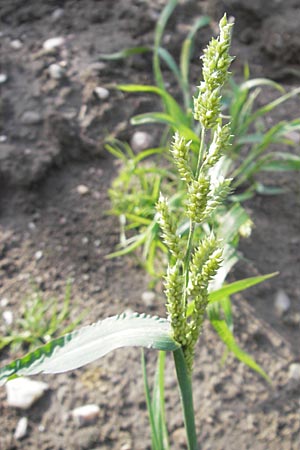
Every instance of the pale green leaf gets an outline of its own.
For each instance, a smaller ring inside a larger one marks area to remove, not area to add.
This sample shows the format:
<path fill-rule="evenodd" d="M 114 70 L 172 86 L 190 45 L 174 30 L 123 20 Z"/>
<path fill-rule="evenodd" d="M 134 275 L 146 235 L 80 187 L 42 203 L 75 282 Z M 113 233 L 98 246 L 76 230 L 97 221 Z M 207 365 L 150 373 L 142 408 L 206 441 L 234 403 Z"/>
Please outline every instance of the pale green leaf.
<path fill-rule="evenodd" d="M 52 341 L 32 352 L 0 369 L 0 384 L 17 375 L 34 375 L 40 373 L 61 373 L 81 367 L 98 359 L 115 349 L 130 346 L 137 346 L 167 351 L 173 351 L 178 348 L 178 345 L 171 336 L 171 330 L 170 323 L 165 319 L 156 317 L 152 317 L 145 314 L 140 315 L 136 313 L 130 314 L 124 314 L 107 318 L 92 325 L 85 327 Z"/>

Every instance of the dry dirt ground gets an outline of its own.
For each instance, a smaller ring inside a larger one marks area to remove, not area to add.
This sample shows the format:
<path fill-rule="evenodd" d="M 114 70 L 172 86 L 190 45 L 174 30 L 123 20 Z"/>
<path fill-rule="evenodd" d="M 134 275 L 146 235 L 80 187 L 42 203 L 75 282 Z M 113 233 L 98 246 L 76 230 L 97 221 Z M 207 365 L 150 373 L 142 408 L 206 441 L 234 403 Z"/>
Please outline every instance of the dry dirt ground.
<path fill-rule="evenodd" d="M 121 62 L 99 62 L 99 55 L 135 45 L 152 43 L 155 24 L 165 1 L 161 0 L 44 0 L 0 0 L 1 46 L 1 72 L 8 77 L 1 87 L 0 116 L 0 265 L 1 335 L 7 330 L 1 313 L 11 310 L 15 321 L 21 314 L 22 302 L 32 291 L 32 282 L 48 297 L 55 296 L 62 302 L 66 280 L 72 279 L 72 320 L 83 310 L 88 310 L 84 322 L 88 323 L 128 309 L 164 314 L 162 294 L 156 291 L 156 299 L 150 307 L 143 304 L 142 293 L 148 289 L 149 279 L 131 258 L 108 260 L 104 257 L 114 249 L 119 237 L 118 221 L 105 213 L 110 208 L 107 190 L 117 170 L 113 158 L 104 153 L 103 140 L 108 132 L 129 141 L 134 130 L 127 124 L 131 115 L 150 109 L 153 99 L 119 94 L 110 88 L 112 82 L 152 83 L 150 56 L 140 56 Z M 286 187 L 286 194 L 274 197 L 257 197 L 245 204 L 255 223 L 253 235 L 240 246 L 246 260 L 237 266 L 233 276 L 240 277 L 280 270 L 279 276 L 234 302 L 235 332 L 240 345 L 256 358 L 273 380 L 272 387 L 231 357 L 221 364 L 224 348 L 207 323 L 198 347 L 194 375 L 196 419 L 201 447 L 206 450 L 297 450 L 300 446 L 300 384 L 289 376 L 290 364 L 300 362 L 300 233 L 300 174 L 293 173 L 270 180 Z M 149 430 L 142 383 L 139 350 L 131 349 L 113 353 L 96 363 L 73 373 L 42 378 L 50 385 L 50 391 L 28 410 L 23 411 L 7 406 L 5 388 L 0 389 L 0 449 L 49 450 L 150 449 Z M 240 78 L 244 62 L 249 62 L 253 76 L 268 76 L 283 83 L 287 89 L 299 85 L 300 57 L 300 6 L 298 0 L 282 1 L 201 1 L 181 1 L 166 31 L 166 45 L 177 54 L 188 24 L 205 10 L 217 19 L 225 9 L 237 18 L 232 53 L 238 56 L 233 69 Z M 167 413 L 172 449 L 184 449 L 184 431 L 172 360 L 167 361 L 166 388 Z M 70 418 L 72 408 L 90 403 L 100 405 L 100 416 L 94 424 L 81 428 Z M 197 83 L 199 71 L 198 57 L 213 31 L 207 28 L 199 33 L 192 68 L 193 82 Z M 274 305 L 275 293 L 282 288 L 292 300 L 286 317 L 278 317 Z M 279 109 L 270 121 L 299 116 L 299 98 Z M 13 437 L 18 420 L 25 415 L 29 421 L 27 435 L 22 441 Z M 64 44 L 51 53 L 43 51 L 43 42 L 58 35 L 64 38 Z M 56 80 L 49 75 L 49 65 L 62 63 L 63 77 Z M 110 96 L 99 101 L 93 94 L 94 86 L 108 87 Z M 2 365 L 14 356 L 7 348 L 0 354 Z M 88 187 L 85 196 L 77 192 L 80 184 Z M 147 357 L 151 365 L 156 355 L 150 352 Z"/>

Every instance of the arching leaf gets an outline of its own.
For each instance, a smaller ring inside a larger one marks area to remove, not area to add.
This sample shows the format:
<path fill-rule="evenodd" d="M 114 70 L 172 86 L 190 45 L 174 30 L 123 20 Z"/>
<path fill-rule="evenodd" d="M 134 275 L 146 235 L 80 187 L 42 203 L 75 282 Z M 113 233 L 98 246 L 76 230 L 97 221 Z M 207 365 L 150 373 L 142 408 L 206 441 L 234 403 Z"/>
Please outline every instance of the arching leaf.
<path fill-rule="evenodd" d="M 171 336 L 171 328 L 169 322 L 165 319 L 157 317 L 152 317 L 145 314 L 140 315 L 136 313 L 128 314 L 124 314 L 107 318 L 94 324 L 56 339 L 0 369 L 0 385 L 17 375 L 34 375 L 40 373 L 59 373 L 76 369 L 94 361 L 115 349 L 123 347 L 133 346 L 137 346 L 167 351 L 173 351 L 179 347 Z"/>

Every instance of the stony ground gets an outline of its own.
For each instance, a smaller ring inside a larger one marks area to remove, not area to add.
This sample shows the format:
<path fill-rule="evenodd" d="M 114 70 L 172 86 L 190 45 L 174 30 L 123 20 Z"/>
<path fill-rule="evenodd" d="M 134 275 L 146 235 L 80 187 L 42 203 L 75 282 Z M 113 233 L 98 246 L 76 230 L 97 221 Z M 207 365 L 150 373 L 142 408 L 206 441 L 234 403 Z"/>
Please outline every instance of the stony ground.
<path fill-rule="evenodd" d="M 150 300 L 147 295 L 149 279 L 133 258 L 105 260 L 119 240 L 118 221 L 105 213 L 110 208 L 107 190 L 118 169 L 113 159 L 104 151 L 103 140 L 108 133 L 130 142 L 135 130 L 127 123 L 132 115 L 153 108 L 153 98 L 122 95 L 111 88 L 111 82 L 152 83 L 150 56 L 139 56 L 123 62 L 102 62 L 98 54 L 113 52 L 132 45 L 152 43 L 155 24 L 165 1 L 128 0 L 46 1 L 0 0 L 1 41 L 0 160 L 0 333 L 5 336 L 9 327 L 14 327 L 24 312 L 25 300 L 33 296 L 33 286 L 37 287 L 45 299 L 55 297 L 62 303 L 67 280 L 72 280 L 71 321 L 85 310 L 84 324 L 128 309 L 164 315 L 164 300 L 158 287 Z M 240 245 L 244 258 L 232 276 L 236 278 L 280 270 L 280 276 L 234 301 L 235 332 L 239 342 L 267 371 L 273 381 L 272 387 L 229 356 L 223 365 L 224 348 L 207 323 L 198 348 L 194 376 L 196 417 L 202 449 L 297 450 L 300 444 L 300 386 L 299 381 L 300 343 L 300 283 L 299 279 L 300 237 L 300 174 L 287 174 L 269 180 L 286 188 L 286 194 L 274 197 L 257 197 L 244 204 L 256 223 L 251 238 Z M 113 353 L 87 368 L 55 377 L 41 377 L 50 388 L 30 409 L 22 410 L 9 406 L 4 387 L 0 391 L 0 450 L 150 449 L 149 430 L 141 376 L 139 351 L 133 349 Z M 232 53 L 238 56 L 233 71 L 241 78 L 244 62 L 249 62 L 252 76 L 268 76 L 282 83 L 288 89 L 299 85 L 300 59 L 299 0 L 281 1 L 191 1 L 181 1 L 166 32 L 165 43 L 177 55 L 188 26 L 195 16 L 207 11 L 216 20 L 225 9 L 237 18 Z M 166 391 L 167 412 L 172 449 L 185 449 L 184 433 L 172 359 L 167 360 Z M 96 405 L 100 408 L 93 423 L 80 425 L 71 414 L 74 408 L 88 404 Z M 199 75 L 198 56 L 216 27 L 199 32 L 192 68 L 192 80 L 196 85 Z M 268 118 L 270 122 L 299 116 L 299 99 L 295 99 Z M 274 302 L 281 290 L 291 301 L 285 314 L 279 314 Z M 14 437 L 18 422 L 23 416 L 28 420 L 26 435 L 21 440 Z M 1 351 L 2 364 L 21 352 L 6 348 Z M 53 49 L 45 42 L 51 38 L 60 38 Z M 156 355 L 151 352 L 147 355 L 150 371 Z M 170 90 L 176 89 L 170 78 Z M 272 94 L 265 92 L 265 101 Z"/>

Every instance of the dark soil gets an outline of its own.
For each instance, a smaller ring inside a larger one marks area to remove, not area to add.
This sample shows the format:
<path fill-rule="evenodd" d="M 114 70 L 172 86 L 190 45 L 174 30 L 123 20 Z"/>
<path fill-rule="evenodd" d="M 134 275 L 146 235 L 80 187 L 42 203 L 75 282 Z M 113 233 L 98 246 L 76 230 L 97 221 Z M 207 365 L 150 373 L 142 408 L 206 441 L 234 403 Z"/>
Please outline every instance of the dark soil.
<path fill-rule="evenodd" d="M 127 123 L 132 115 L 153 108 L 153 98 L 125 95 L 111 89 L 111 83 L 124 82 L 152 83 L 151 56 L 139 56 L 120 62 L 100 62 L 98 54 L 113 52 L 129 46 L 152 43 L 155 24 L 165 1 L 129 0 L 50 0 L 44 1 L 0 0 L 1 44 L 1 72 L 7 75 L 7 81 L 1 84 L 0 115 L 0 288 L 1 312 L 12 310 L 15 320 L 20 317 L 23 300 L 32 292 L 32 282 L 47 298 L 55 296 L 62 300 L 67 279 L 72 281 L 72 320 L 86 309 L 85 324 L 127 310 L 145 311 L 142 293 L 148 289 L 149 278 L 132 258 L 104 259 L 114 250 L 119 238 L 118 220 L 106 214 L 110 206 L 107 191 L 117 171 L 113 158 L 104 151 L 103 140 L 108 133 L 129 141 L 134 129 Z M 289 377 L 289 364 L 300 361 L 300 178 L 298 173 L 288 173 L 283 176 L 272 176 L 269 181 L 287 188 L 285 194 L 273 197 L 256 197 L 245 204 L 256 224 L 252 236 L 240 246 L 246 260 L 235 268 L 234 278 L 280 270 L 279 276 L 234 301 L 235 331 L 238 341 L 265 369 L 274 382 L 272 388 L 257 375 L 229 356 L 223 365 L 224 348 L 207 322 L 198 347 L 194 375 L 196 418 L 201 448 L 215 450 L 297 450 L 300 445 L 300 384 Z M 26 412 L 7 407 L 5 389 L 0 390 L 0 450 L 26 449 L 47 450 L 150 449 L 150 436 L 142 383 L 139 350 L 129 349 L 112 353 L 98 362 L 78 371 L 54 377 L 42 377 L 50 386 L 50 391 Z M 181 1 L 166 31 L 166 44 L 177 55 L 188 24 L 198 15 L 208 11 L 216 21 L 224 10 L 237 17 L 232 53 L 238 56 L 232 69 L 241 78 L 244 64 L 249 63 L 252 76 L 267 76 L 279 81 L 288 89 L 299 84 L 300 62 L 300 6 L 298 0 L 280 1 L 191 1 Z M 166 380 L 166 403 L 172 449 L 186 449 L 182 418 L 172 359 L 168 358 Z M 93 402 L 100 406 L 100 416 L 95 424 L 80 428 L 69 418 L 72 408 Z M 192 68 L 192 80 L 197 85 L 199 73 L 198 56 L 217 26 L 215 21 L 212 28 L 199 32 Z M 299 98 L 279 108 L 269 122 L 299 117 Z M 287 316 L 279 317 L 274 306 L 275 293 L 282 288 L 292 300 Z M 19 442 L 12 435 L 21 416 L 29 417 L 28 435 Z M 43 51 L 43 42 L 58 35 L 65 38 L 65 43 L 50 54 Z M 65 74 L 61 79 L 52 79 L 47 68 L 54 63 L 61 63 Z M 147 312 L 164 315 L 163 297 L 157 289 L 157 300 Z M 108 87 L 110 96 L 100 101 L 92 93 L 96 86 Z M 1 352 L 2 365 L 17 355 L 7 349 Z M 77 189 L 81 184 L 89 188 L 84 196 Z M 23 44 L 17 50 L 11 43 L 17 39 Z M 156 354 L 148 352 L 149 367 Z M 5 324 L 1 317 L 0 333 L 5 333 Z"/>

